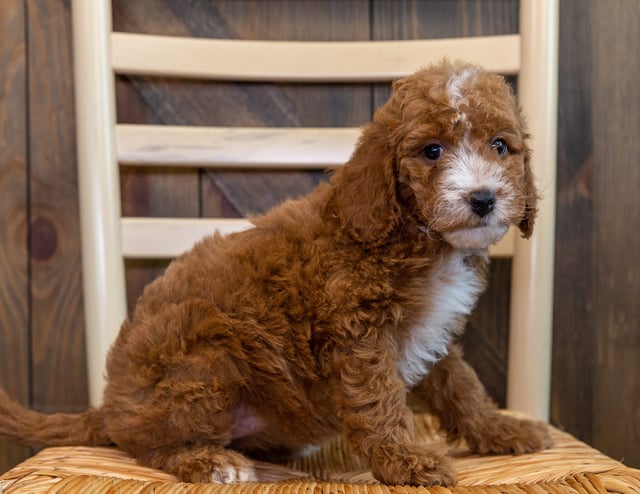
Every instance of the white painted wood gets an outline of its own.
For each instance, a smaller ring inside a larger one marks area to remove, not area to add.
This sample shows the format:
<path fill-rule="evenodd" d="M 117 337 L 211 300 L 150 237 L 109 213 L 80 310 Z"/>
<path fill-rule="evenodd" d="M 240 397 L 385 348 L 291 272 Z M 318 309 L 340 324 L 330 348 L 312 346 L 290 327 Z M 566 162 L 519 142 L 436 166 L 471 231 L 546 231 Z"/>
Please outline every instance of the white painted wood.
<path fill-rule="evenodd" d="M 250 128 L 163 126 L 120 124 L 116 127 L 118 161 L 122 164 L 147 164 L 181 166 L 263 167 L 308 169 L 327 168 L 344 164 L 350 157 L 360 133 L 359 128 Z"/>
<path fill-rule="evenodd" d="M 489 253 L 492 258 L 509 258 L 513 257 L 514 253 L 514 245 L 518 234 L 514 228 L 511 228 L 507 233 L 500 241 L 493 245 L 489 249 Z"/>
<path fill-rule="evenodd" d="M 522 0 L 520 4 L 520 28 L 522 36 L 523 63 L 518 82 L 519 98 L 529 124 L 534 152 L 532 164 L 543 196 L 532 238 L 528 240 L 516 239 L 512 283 L 507 398 L 508 407 L 548 421 L 550 400 L 553 291 L 553 266 L 554 260 L 557 127 L 557 104 L 558 0 Z"/>
<path fill-rule="evenodd" d="M 217 231 L 222 235 L 251 228 L 252 224 L 247 219 L 205 218 L 149 218 L 127 217 L 122 219 L 122 251 L 125 258 L 173 258 L 188 250 L 197 242 L 205 236 Z M 512 228 L 500 242 L 490 248 L 490 256 L 495 257 L 512 257 L 515 234 Z"/>
<path fill-rule="evenodd" d="M 113 68 L 117 74 L 157 75 L 243 81 L 387 81 L 408 75 L 417 69 L 446 57 L 453 60 L 463 59 L 480 64 L 492 71 L 504 74 L 515 74 L 520 66 L 520 41 L 518 35 L 495 36 L 424 40 L 357 42 L 304 42 L 190 38 L 124 33 L 112 33 Z"/>
<path fill-rule="evenodd" d="M 95 406 L 100 404 L 102 398 L 104 366 L 107 352 L 126 314 L 124 268 L 120 245 L 120 201 L 118 169 L 116 162 L 113 130 L 115 123 L 114 83 L 110 63 L 111 14 L 109 1 L 74 0 L 72 6 L 77 142 L 77 150 L 82 248 L 82 261 L 90 403 Z"/>
<path fill-rule="evenodd" d="M 122 219 L 122 251 L 124 256 L 128 258 L 173 258 L 190 249 L 194 244 L 205 236 L 218 231 L 222 235 L 251 228 L 251 223 L 245 219 L 228 219 L 224 218 L 214 219 L 192 218 L 140 218 L 128 217 Z"/>

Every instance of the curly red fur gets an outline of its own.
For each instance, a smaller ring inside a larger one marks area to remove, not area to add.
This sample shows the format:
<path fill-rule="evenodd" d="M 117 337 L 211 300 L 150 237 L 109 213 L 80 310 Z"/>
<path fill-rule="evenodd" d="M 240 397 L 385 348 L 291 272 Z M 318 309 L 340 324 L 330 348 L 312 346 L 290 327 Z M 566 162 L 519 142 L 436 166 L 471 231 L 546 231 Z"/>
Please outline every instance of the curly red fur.
<path fill-rule="evenodd" d="M 454 343 L 485 284 L 488 246 L 500 238 L 510 224 L 520 227 L 524 236 L 531 235 L 536 211 L 536 194 L 529 163 L 528 136 L 522 116 L 505 81 L 474 66 L 444 62 L 395 83 L 392 96 L 364 129 L 352 158 L 309 196 L 282 205 L 254 221 L 255 227 L 239 234 L 207 237 L 171 264 L 164 275 L 145 288 L 130 319 L 125 321 L 107 359 L 107 387 L 102 407 L 79 415 L 48 416 L 22 409 L 0 391 L 0 433 L 33 446 L 72 444 L 115 444 L 141 461 L 193 482 L 232 482 L 256 479 L 251 458 L 281 459 L 344 432 L 356 452 L 367 459 L 376 478 L 391 484 L 452 484 L 456 475 L 447 456 L 416 444 L 407 396 L 413 388 L 412 400 L 438 416 L 450 440 L 464 439 L 474 451 L 485 453 L 524 453 L 550 445 L 544 425 L 500 416 Z"/>

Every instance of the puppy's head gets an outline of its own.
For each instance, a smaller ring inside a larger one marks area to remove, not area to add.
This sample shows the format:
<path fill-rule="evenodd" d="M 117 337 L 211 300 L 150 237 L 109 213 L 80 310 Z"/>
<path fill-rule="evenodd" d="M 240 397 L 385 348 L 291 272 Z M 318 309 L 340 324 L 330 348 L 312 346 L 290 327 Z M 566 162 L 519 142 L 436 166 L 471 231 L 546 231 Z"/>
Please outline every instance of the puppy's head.
<path fill-rule="evenodd" d="M 527 130 L 510 88 L 502 77 L 488 73 L 473 65 L 443 62 L 394 83 L 391 99 L 376 112 L 372 123 L 367 126 L 350 161 L 334 178 L 337 186 L 349 189 L 338 212 L 346 229 L 357 239 L 369 242 L 379 242 L 401 223 L 414 223 L 420 230 L 439 235 L 456 248 L 483 249 L 499 240 L 511 224 L 517 225 L 525 238 L 531 235 L 535 218 L 537 196 L 529 163 L 531 153 L 527 143 Z M 353 200 L 345 199 L 350 193 Z"/>

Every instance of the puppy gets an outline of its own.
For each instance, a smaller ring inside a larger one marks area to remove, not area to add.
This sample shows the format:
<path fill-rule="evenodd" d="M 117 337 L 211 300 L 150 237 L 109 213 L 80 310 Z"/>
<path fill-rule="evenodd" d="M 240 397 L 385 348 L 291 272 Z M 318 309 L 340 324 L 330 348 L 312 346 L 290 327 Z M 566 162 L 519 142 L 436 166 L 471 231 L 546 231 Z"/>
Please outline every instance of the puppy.
<path fill-rule="evenodd" d="M 395 83 L 390 99 L 377 113 L 365 128 L 350 160 L 307 197 L 282 204 L 264 216 L 253 219 L 254 228 L 224 237 L 213 234 L 170 264 L 164 275 L 145 288 L 130 319 L 125 321 L 107 359 L 107 385 L 102 406 L 80 414 L 42 414 L 25 409 L 0 393 L 0 433 L 29 446 L 70 445 L 116 445 L 144 464 L 168 471 L 184 481 L 229 483 L 258 480 L 253 458 L 273 460 L 295 455 L 337 434 L 345 434 L 354 450 L 368 461 L 374 477 L 387 484 L 455 484 L 455 473 L 448 457 L 415 442 L 412 414 L 407 404 L 409 394 L 420 409 L 436 414 L 449 441 L 465 440 L 472 452 L 525 454 L 551 445 L 545 425 L 504 416 L 495 409 L 455 342 L 486 283 L 487 249 L 515 225 L 526 238 L 533 232 L 537 196 L 531 172 L 527 130 L 509 87 L 502 78 L 467 64 L 442 62 Z"/>

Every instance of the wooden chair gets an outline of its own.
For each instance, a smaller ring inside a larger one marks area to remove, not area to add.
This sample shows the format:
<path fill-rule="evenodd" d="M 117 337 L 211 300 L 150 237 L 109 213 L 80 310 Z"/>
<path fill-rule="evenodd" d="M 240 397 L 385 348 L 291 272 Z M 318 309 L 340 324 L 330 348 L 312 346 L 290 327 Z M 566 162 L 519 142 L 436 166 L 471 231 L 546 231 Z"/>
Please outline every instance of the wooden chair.
<path fill-rule="evenodd" d="M 470 60 L 502 74 L 518 75 L 518 95 L 533 135 L 534 169 L 546 192 L 533 238 L 524 241 L 512 233 L 491 251 L 494 256 L 513 256 L 507 407 L 547 421 L 550 386 L 556 152 L 557 0 L 521 0 L 520 35 L 451 39 L 377 42 L 277 42 L 180 38 L 111 32 L 110 1 L 73 0 L 73 17 L 83 266 L 91 404 L 100 404 L 105 356 L 126 314 L 124 258 L 172 257 L 189 248 L 198 238 L 217 229 L 225 232 L 248 227 L 247 221 L 224 219 L 174 219 L 122 218 L 120 211 L 119 166 L 127 163 L 200 167 L 322 168 L 344 164 L 353 148 L 359 129 L 251 128 L 218 128 L 125 125 L 115 123 L 114 74 L 126 74 L 241 81 L 352 82 L 391 81 L 445 56 Z M 307 491 L 402 492 L 411 490 L 376 485 L 362 464 L 337 440 L 310 458 L 291 465 L 323 480 L 237 486 L 189 486 L 178 483 L 170 475 L 136 465 L 127 455 L 108 448 L 48 448 L 0 478 L 7 494 L 28 486 L 31 492 L 52 488 L 59 492 L 97 491 L 166 492 L 261 492 L 265 490 Z M 459 456 L 456 460 L 461 486 L 438 492 L 566 492 L 582 489 L 597 492 L 630 492 L 640 486 L 640 474 L 554 429 L 555 449 L 519 458 Z M 430 417 L 416 417 L 420 438 L 444 446 L 443 439 L 434 433 Z"/>
<path fill-rule="evenodd" d="M 275 42 L 171 37 L 112 32 L 109 1 L 89 2 L 82 0 L 73 3 L 74 59 L 77 99 L 78 159 L 81 207 L 83 267 L 91 404 L 100 403 L 105 356 L 126 314 L 123 257 L 172 257 L 188 249 L 196 240 L 216 229 L 225 232 L 248 227 L 245 221 L 222 219 L 178 219 L 120 218 L 119 164 L 164 165 L 199 167 L 249 167 L 314 169 L 341 165 L 348 159 L 360 130 L 356 128 L 250 128 L 125 125 L 115 122 L 114 73 L 219 80 L 274 82 L 367 82 L 392 81 L 444 57 L 474 61 L 495 72 L 518 76 L 518 93 L 533 135 L 534 169 L 546 192 L 533 238 L 525 241 L 512 234 L 492 249 L 492 255 L 513 257 L 508 406 L 543 419 L 548 418 L 551 343 L 556 151 L 557 1 L 522 1 L 519 35 L 381 42 Z"/>

